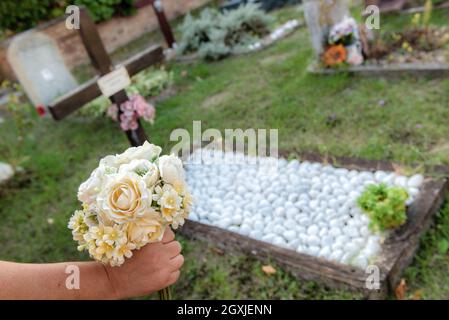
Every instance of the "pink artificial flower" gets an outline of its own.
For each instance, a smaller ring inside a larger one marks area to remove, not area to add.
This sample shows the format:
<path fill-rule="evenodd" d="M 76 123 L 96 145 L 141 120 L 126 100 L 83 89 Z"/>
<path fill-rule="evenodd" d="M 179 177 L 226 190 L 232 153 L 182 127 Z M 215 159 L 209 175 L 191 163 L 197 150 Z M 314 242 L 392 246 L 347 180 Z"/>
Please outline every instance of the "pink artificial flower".
<path fill-rule="evenodd" d="M 145 121 L 152 122 L 154 121 L 156 111 L 154 106 L 150 104 L 140 95 L 133 95 L 129 100 L 121 104 L 120 105 L 120 116 L 118 116 L 119 111 L 117 105 L 114 104 L 109 107 L 107 113 L 114 121 L 120 120 L 120 124 L 121 128 L 125 131 L 138 129 L 138 120 L 141 116 Z"/>

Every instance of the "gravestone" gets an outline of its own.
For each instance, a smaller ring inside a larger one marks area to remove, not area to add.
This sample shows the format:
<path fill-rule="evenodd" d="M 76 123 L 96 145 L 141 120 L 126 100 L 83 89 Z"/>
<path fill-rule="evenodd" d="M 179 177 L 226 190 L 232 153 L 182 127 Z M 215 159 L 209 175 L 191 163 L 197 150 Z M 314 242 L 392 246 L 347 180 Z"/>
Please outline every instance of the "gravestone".
<path fill-rule="evenodd" d="M 317 56 L 323 52 L 323 40 L 328 31 L 331 26 L 341 21 L 345 16 L 349 16 L 349 9 L 348 0 L 304 0 L 303 6 L 305 19 L 308 27 L 311 38 L 313 48 Z"/>
<path fill-rule="evenodd" d="M 78 86 L 76 81 L 64 63 L 62 56 L 54 40 L 40 32 L 34 31 L 29 31 L 16 36 L 12 41 L 8 48 L 7 55 L 8 60 L 25 91 L 29 98 L 35 106 L 47 106 L 57 97 L 62 95 L 70 91 Z"/>

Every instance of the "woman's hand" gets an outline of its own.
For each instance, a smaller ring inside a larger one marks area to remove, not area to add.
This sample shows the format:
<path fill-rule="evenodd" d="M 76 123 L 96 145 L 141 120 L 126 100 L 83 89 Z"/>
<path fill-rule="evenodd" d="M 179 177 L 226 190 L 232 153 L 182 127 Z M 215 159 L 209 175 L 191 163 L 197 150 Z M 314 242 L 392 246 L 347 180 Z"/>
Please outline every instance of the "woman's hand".
<path fill-rule="evenodd" d="M 149 244 L 134 252 L 133 257 L 125 262 L 122 266 L 118 267 L 105 266 L 106 271 L 111 285 L 114 292 L 114 297 L 120 299 L 146 295 L 160 290 L 176 282 L 180 275 L 180 269 L 184 262 L 184 257 L 180 254 L 181 246 L 179 242 L 174 240 L 175 236 L 171 229 L 167 228 L 161 242 Z"/>

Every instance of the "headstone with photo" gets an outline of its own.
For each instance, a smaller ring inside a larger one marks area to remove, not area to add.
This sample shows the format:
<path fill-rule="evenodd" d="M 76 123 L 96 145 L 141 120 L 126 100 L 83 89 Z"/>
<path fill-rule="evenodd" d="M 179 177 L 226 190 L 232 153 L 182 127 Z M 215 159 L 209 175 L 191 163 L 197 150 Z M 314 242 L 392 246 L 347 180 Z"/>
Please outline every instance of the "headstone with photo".
<path fill-rule="evenodd" d="M 341 21 L 345 16 L 349 16 L 349 5 L 348 0 L 304 0 L 303 9 L 304 7 L 304 14 L 311 38 L 313 48 L 317 56 L 323 52 L 323 40 L 325 35 L 331 26 Z"/>
<path fill-rule="evenodd" d="M 20 82 L 29 98 L 35 106 L 46 106 L 57 97 L 62 95 L 72 90 L 78 86 L 77 82 L 65 64 L 61 54 L 54 40 L 42 33 L 37 31 L 28 31 L 17 36 L 12 40 L 7 52 L 7 58 Z"/>

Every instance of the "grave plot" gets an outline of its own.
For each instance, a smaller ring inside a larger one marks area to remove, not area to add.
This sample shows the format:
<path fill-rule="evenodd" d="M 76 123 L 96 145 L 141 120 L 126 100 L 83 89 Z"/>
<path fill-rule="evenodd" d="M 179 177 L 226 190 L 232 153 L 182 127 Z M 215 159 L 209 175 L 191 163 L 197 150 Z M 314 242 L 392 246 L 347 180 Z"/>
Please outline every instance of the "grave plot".
<path fill-rule="evenodd" d="M 322 1 L 307 1 L 305 7 L 305 15 L 315 52 L 315 61 L 309 66 L 308 71 L 313 74 L 334 74 L 342 72 L 376 76 L 383 75 L 389 76 L 406 74 L 440 76 L 449 75 L 449 51 L 447 47 L 449 43 L 449 27 L 430 25 L 432 9 L 426 5 L 425 12 L 409 16 L 410 22 L 400 30 L 396 30 L 374 29 L 375 19 L 370 20 L 372 25 L 371 31 L 363 21 L 357 21 L 349 16 L 348 9 L 343 0 L 333 0 L 330 5 Z"/>
<path fill-rule="evenodd" d="M 443 202 L 446 180 L 426 178 L 419 174 L 408 177 L 393 172 L 391 165 L 385 162 L 347 160 L 336 166 L 319 162 L 278 159 L 273 162 L 273 158 L 260 158 L 257 164 L 244 164 L 242 155 L 231 153 L 215 153 L 213 164 L 186 164 L 187 177 L 195 202 L 190 218 L 182 232 L 193 237 L 205 239 L 225 248 L 227 253 L 231 250 L 243 250 L 258 256 L 271 258 L 302 278 L 317 281 L 329 286 L 363 291 L 369 297 L 380 297 L 396 284 L 403 270 L 410 262 L 417 247 L 420 237 L 429 225 L 433 215 Z M 395 230 L 381 233 L 373 232 L 369 227 L 370 220 L 358 207 L 356 200 L 367 185 L 379 183 L 402 187 L 408 191 L 406 224 Z M 366 289 L 367 266 L 376 265 L 380 272 L 380 289 L 375 291 Z"/>

